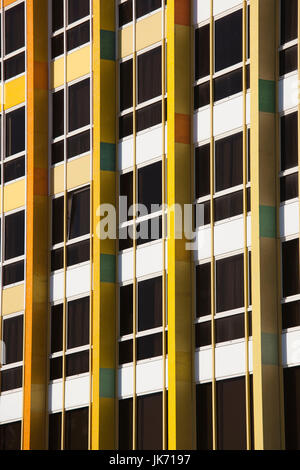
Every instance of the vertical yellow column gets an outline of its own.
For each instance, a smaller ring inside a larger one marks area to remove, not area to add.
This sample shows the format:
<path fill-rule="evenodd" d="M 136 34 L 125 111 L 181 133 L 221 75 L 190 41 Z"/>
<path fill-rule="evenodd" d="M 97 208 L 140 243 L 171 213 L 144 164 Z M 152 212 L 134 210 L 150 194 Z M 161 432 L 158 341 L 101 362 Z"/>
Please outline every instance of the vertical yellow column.
<path fill-rule="evenodd" d="M 255 449 L 280 449 L 282 440 L 281 416 L 280 373 L 281 361 L 279 343 L 281 337 L 279 329 L 277 295 L 277 273 L 279 261 L 277 254 L 276 205 L 276 139 L 276 25 L 276 0 L 252 0 L 250 4 L 251 29 L 250 33 L 251 67 L 251 171 L 252 245 L 252 282 L 253 304 L 253 369 L 254 431 Z"/>
<path fill-rule="evenodd" d="M 116 180 L 115 176 L 116 160 L 116 132 L 115 80 L 115 0 L 93 0 L 93 100 L 94 114 L 93 159 L 93 269 L 92 332 L 93 347 L 92 362 L 93 388 L 91 430 L 91 448 L 95 450 L 100 449 L 112 449 L 116 448 L 115 423 L 115 411 L 116 341 L 116 240 L 100 240 L 99 235 L 100 214 L 99 210 L 100 204 L 110 204 L 116 207 Z"/>
<path fill-rule="evenodd" d="M 27 223 L 26 246 L 26 293 L 24 379 L 24 404 L 23 449 L 46 449 L 47 432 L 47 351 L 48 297 L 48 258 L 47 254 L 48 244 L 48 206 L 47 202 L 48 188 L 48 40 L 48 9 L 47 0 L 26 0 L 27 14 L 26 20 L 27 26 Z"/>
<path fill-rule="evenodd" d="M 192 383 L 192 301 L 191 297 L 192 287 L 192 279 L 191 252 L 186 250 L 186 239 L 176 239 L 175 213 L 169 210 L 168 269 L 168 417 L 169 449 L 192 449 L 195 445 L 193 438 L 193 416 L 194 411 Z M 171 208 L 175 203 L 182 206 L 191 202 L 190 186 L 191 182 L 191 118 L 190 113 L 191 91 L 190 60 L 191 34 L 190 27 L 191 21 L 190 0 L 175 0 L 168 2 L 167 21 L 168 107 L 168 203 Z"/>

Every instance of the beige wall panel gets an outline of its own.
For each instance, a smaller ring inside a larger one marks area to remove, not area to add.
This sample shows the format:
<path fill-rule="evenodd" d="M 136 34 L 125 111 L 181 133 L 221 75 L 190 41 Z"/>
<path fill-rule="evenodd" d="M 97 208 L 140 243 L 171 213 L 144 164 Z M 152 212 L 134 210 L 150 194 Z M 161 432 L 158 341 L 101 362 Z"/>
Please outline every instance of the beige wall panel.
<path fill-rule="evenodd" d="M 68 163 L 67 176 L 67 190 L 86 184 L 90 182 L 90 155 L 77 159 Z"/>
<path fill-rule="evenodd" d="M 18 312 L 24 310 L 24 284 L 18 286 L 6 289 L 4 289 L 2 295 L 3 295 L 2 300 L 2 311 L 3 315 L 6 315 Z"/>
<path fill-rule="evenodd" d="M 13 210 L 25 206 L 25 179 L 16 182 L 5 186 L 4 191 L 4 212 L 12 211 Z"/>

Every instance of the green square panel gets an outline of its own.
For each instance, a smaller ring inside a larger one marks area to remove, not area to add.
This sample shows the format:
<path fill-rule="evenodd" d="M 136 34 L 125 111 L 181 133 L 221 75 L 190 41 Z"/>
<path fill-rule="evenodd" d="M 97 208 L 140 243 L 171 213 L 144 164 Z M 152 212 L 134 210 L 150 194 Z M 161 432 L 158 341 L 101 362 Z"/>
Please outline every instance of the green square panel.
<path fill-rule="evenodd" d="M 116 259 L 114 255 L 102 254 L 100 256 L 100 282 L 109 283 L 115 283 L 116 275 L 116 269 L 115 262 L 116 264 Z"/>
<path fill-rule="evenodd" d="M 275 102 L 276 104 L 276 88 L 275 81 L 270 80 L 266 80 L 260 79 L 259 82 L 259 111 L 264 112 L 271 113 L 275 113 L 276 109 Z"/>
<path fill-rule="evenodd" d="M 101 368 L 100 371 L 100 397 L 103 398 L 114 398 L 115 396 L 115 369 Z"/>
<path fill-rule="evenodd" d="M 105 143 L 106 142 L 101 142 L 100 147 L 100 167 L 102 171 L 115 171 L 116 167 L 116 148 L 115 144 Z"/>
<path fill-rule="evenodd" d="M 262 364 L 265 365 L 274 365 L 274 366 L 278 365 L 278 338 L 276 334 L 268 333 L 262 333 L 261 337 L 262 351 Z"/>
<path fill-rule="evenodd" d="M 101 59 L 115 61 L 115 32 L 112 31 L 102 30 L 100 32 L 100 53 Z"/>
<path fill-rule="evenodd" d="M 265 238 L 276 238 L 276 208 L 272 206 L 260 206 L 260 237 Z"/>

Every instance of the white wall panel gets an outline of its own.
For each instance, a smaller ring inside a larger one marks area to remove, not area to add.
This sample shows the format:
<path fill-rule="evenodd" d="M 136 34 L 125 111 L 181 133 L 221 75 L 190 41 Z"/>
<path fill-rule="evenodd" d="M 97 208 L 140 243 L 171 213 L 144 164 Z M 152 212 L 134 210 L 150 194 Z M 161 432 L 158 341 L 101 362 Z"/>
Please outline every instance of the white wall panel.
<path fill-rule="evenodd" d="M 237 6 L 237 5 L 241 5 L 242 7 L 242 3 L 241 0 L 214 0 L 213 5 L 213 12 L 214 16 L 226 11 L 227 10 Z"/>
<path fill-rule="evenodd" d="M 251 95 L 249 91 L 246 96 L 246 124 L 250 124 L 251 110 Z"/>
<path fill-rule="evenodd" d="M 90 282 L 90 264 L 86 264 L 88 265 L 81 266 L 77 268 L 70 268 L 67 270 L 66 289 L 67 293 L 67 297 L 70 297 L 90 292 L 91 287 Z"/>
<path fill-rule="evenodd" d="M 23 391 L 17 391 L 17 392 L 5 394 L 0 396 L 0 424 L 8 421 L 17 421 L 22 419 L 23 413 Z"/>
<path fill-rule="evenodd" d="M 299 95 L 298 86 L 298 78 L 297 74 L 285 78 L 279 81 L 279 111 L 283 111 L 298 106 L 298 93 Z"/>
<path fill-rule="evenodd" d="M 194 142 L 201 142 L 210 138 L 211 131 L 210 118 L 210 108 L 206 108 L 204 109 L 199 111 L 194 114 Z"/>
<path fill-rule="evenodd" d="M 213 349 L 210 348 L 202 350 L 196 352 L 195 355 L 195 378 L 196 382 L 206 381 L 212 379 L 212 350 Z"/>
<path fill-rule="evenodd" d="M 49 385 L 48 390 L 48 406 L 49 412 L 61 411 L 62 407 L 62 393 L 63 395 L 62 386 L 62 381 L 60 381 Z"/>
<path fill-rule="evenodd" d="M 132 137 L 118 143 L 118 168 L 119 170 L 123 170 L 129 168 L 133 166 L 133 139 Z"/>
<path fill-rule="evenodd" d="M 133 250 L 123 253 L 119 254 L 118 259 L 118 277 L 119 275 L 118 281 L 121 282 L 125 282 L 133 279 Z"/>
<path fill-rule="evenodd" d="M 137 154 L 136 156 L 138 165 L 154 158 L 162 155 L 162 126 L 157 127 L 152 130 L 147 131 L 137 135 L 137 140 L 136 142 L 137 148 L 136 147 Z"/>
<path fill-rule="evenodd" d="M 212 228 L 209 227 L 205 228 L 200 228 L 197 233 L 196 250 L 195 248 L 194 255 L 194 259 L 197 260 L 202 260 L 211 257 L 211 229 Z"/>
<path fill-rule="evenodd" d="M 142 394 L 152 392 L 156 392 L 162 390 L 163 386 L 163 358 L 156 359 L 158 360 L 153 359 L 149 362 L 142 363 L 137 365 L 137 394 Z M 167 378 L 167 371 L 166 376 Z"/>
<path fill-rule="evenodd" d="M 162 271 L 162 242 L 157 242 L 159 243 L 152 244 L 148 246 L 142 247 L 137 248 L 137 277 L 140 277 L 155 273 Z"/>
<path fill-rule="evenodd" d="M 90 380 L 89 376 L 83 376 L 85 377 L 69 378 L 66 381 L 66 396 L 65 398 L 66 402 L 65 407 L 67 408 L 84 406 L 89 404 L 90 394 Z"/>
<path fill-rule="evenodd" d="M 216 256 L 222 254 L 241 249 L 244 247 L 244 221 L 242 216 L 241 218 L 219 224 L 215 226 L 215 239 L 214 252 Z"/>
<path fill-rule="evenodd" d="M 51 275 L 50 280 L 50 299 L 51 301 L 55 301 L 63 299 L 64 295 L 64 273 L 62 272 L 63 273 L 59 273 Z"/>
<path fill-rule="evenodd" d="M 245 345 L 244 341 L 236 343 L 228 344 L 216 347 L 216 352 L 215 356 L 216 364 L 216 379 L 224 378 L 236 375 L 241 375 L 245 373 Z"/>
<path fill-rule="evenodd" d="M 282 359 L 283 365 L 296 365 L 300 364 L 300 330 L 295 330 L 297 331 L 293 331 L 286 333 L 282 333 Z"/>
<path fill-rule="evenodd" d="M 300 202 L 296 201 L 292 203 L 288 203 L 281 207 L 279 212 L 280 216 L 280 236 L 282 237 L 291 235 L 299 233 L 299 203 Z"/>
<path fill-rule="evenodd" d="M 118 396 L 119 398 L 123 398 L 128 397 L 133 395 L 133 367 L 134 366 L 130 365 L 128 366 L 124 366 L 118 370 Z"/>
<path fill-rule="evenodd" d="M 210 18 L 210 0 L 194 0 L 193 3 L 193 24 L 197 24 Z"/>
<path fill-rule="evenodd" d="M 252 224 L 251 215 L 247 216 L 247 246 L 248 248 L 251 247 L 251 230 Z"/>
<path fill-rule="evenodd" d="M 214 135 L 217 136 L 221 134 L 225 133 L 240 127 L 243 125 L 243 96 L 237 96 L 237 97 L 229 99 L 218 104 L 214 105 Z"/>

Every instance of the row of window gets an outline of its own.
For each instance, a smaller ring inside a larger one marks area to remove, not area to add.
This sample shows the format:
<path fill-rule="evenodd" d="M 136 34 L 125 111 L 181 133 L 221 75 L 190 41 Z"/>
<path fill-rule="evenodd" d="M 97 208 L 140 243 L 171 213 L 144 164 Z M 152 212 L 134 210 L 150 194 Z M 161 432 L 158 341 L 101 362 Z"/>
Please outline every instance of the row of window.
<path fill-rule="evenodd" d="M 23 315 L 19 315 L 13 317 L 3 318 L 2 323 L 2 365 L 0 375 L 1 375 L 0 380 L 1 386 L 0 393 L 21 388 L 22 386 L 22 374 L 23 368 L 20 364 L 23 360 Z"/>
<path fill-rule="evenodd" d="M 52 31 L 54 32 L 64 27 L 64 18 L 67 17 L 67 26 L 85 17 L 89 16 L 90 12 L 90 0 L 52 0 Z"/>
<path fill-rule="evenodd" d="M 135 4 L 136 6 L 135 17 L 137 19 L 145 15 L 162 7 L 162 0 L 136 0 Z M 119 28 L 129 23 L 133 20 L 133 4 L 132 0 L 128 0 L 119 4 Z M 165 5 L 167 4 L 167 0 L 164 1 Z"/>

